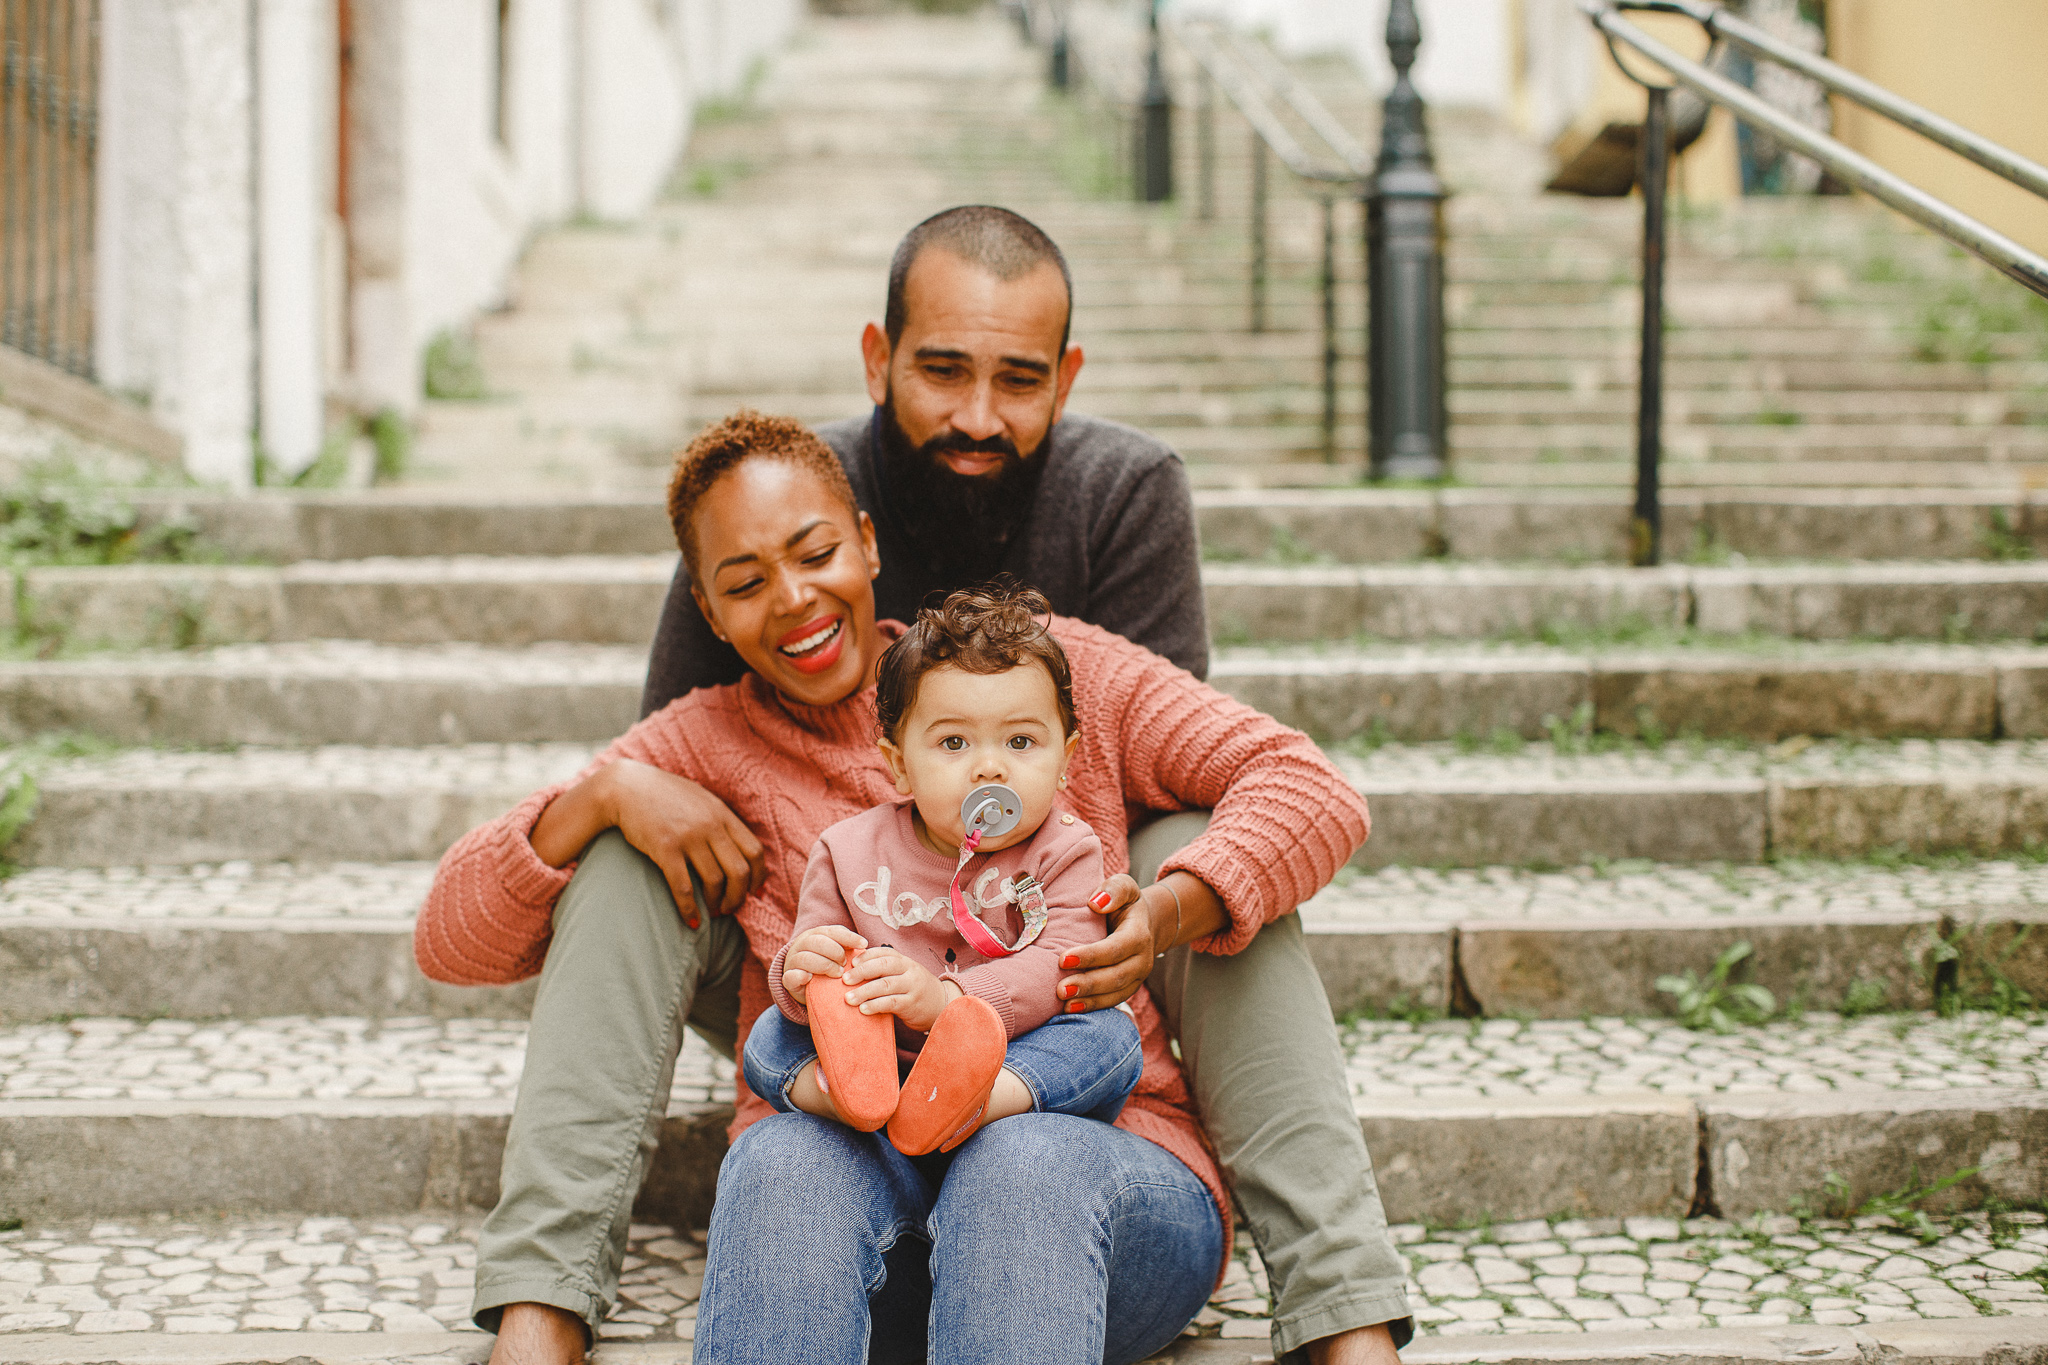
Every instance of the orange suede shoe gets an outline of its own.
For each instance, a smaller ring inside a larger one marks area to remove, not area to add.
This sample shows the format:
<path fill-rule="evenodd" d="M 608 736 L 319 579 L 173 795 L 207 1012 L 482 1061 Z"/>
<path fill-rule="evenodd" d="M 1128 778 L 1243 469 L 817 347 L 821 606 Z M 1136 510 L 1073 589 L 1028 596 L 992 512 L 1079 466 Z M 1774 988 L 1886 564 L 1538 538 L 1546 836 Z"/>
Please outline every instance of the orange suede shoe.
<path fill-rule="evenodd" d="M 945 1007 L 931 1030 L 924 1047 L 904 1084 L 896 1112 L 888 1125 L 888 1138 L 899 1151 L 912 1156 L 953 1149 L 976 1132 L 1006 1055 L 1007 1036 L 999 1015 L 984 999 L 964 995 Z"/>
<path fill-rule="evenodd" d="M 874 1132 L 889 1122 L 897 1107 L 899 1090 L 893 1015 L 867 1015 L 845 1001 L 847 986 L 837 975 L 814 977 L 805 992 L 811 1034 L 818 1051 L 818 1077 L 842 1120 L 857 1131 Z"/>

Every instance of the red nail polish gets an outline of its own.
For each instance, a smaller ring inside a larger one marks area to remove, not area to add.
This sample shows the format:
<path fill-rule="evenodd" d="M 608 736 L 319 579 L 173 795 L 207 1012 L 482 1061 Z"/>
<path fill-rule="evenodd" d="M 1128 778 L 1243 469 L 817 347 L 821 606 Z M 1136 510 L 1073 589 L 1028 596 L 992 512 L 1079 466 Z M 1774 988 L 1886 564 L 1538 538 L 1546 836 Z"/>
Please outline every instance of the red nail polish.
<path fill-rule="evenodd" d="M 1063 986 L 1063 993 L 1066 998 L 1071 999 L 1076 995 L 1078 987 L 1076 983 L 1069 983 Z"/>
<path fill-rule="evenodd" d="M 1110 904 L 1110 895 L 1106 891 L 1099 893 L 1090 900 L 1090 907 L 1098 911 L 1105 909 Z"/>
<path fill-rule="evenodd" d="M 1084 1007 L 1081 1002 L 1073 1001 L 1066 1006 L 1066 1012 L 1071 1013 L 1077 1013 L 1082 1011 Z"/>
<path fill-rule="evenodd" d="M 1078 958 L 1072 955 L 1068 955 L 1062 959 L 1061 968 L 1070 970 L 1078 967 Z"/>

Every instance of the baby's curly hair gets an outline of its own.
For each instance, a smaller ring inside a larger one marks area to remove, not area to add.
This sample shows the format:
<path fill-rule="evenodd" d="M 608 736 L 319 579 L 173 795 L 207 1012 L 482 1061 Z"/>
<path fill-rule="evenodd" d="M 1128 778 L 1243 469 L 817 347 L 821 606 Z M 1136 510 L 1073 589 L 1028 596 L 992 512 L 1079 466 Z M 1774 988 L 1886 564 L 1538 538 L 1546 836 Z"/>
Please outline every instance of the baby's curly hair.
<path fill-rule="evenodd" d="M 1044 666 L 1054 685 L 1065 736 L 1079 729 L 1073 698 L 1071 672 L 1065 652 L 1045 623 L 1051 607 L 1039 591 L 1019 584 L 1005 575 L 984 585 L 952 592 L 937 608 L 925 607 L 907 631 L 885 652 L 878 666 L 876 708 L 882 734 L 893 741 L 905 716 L 914 705 L 922 678 L 940 666 L 952 666 L 972 674 L 995 675 L 1034 661 Z"/>
<path fill-rule="evenodd" d="M 858 503 L 838 457 L 816 433 L 795 418 L 765 415 L 744 407 L 699 432 L 677 456 L 668 491 L 668 512 L 677 541 L 693 579 L 698 578 L 698 551 L 692 518 L 700 501 L 720 479 L 751 458 L 771 458 L 810 471 L 858 517 Z"/>

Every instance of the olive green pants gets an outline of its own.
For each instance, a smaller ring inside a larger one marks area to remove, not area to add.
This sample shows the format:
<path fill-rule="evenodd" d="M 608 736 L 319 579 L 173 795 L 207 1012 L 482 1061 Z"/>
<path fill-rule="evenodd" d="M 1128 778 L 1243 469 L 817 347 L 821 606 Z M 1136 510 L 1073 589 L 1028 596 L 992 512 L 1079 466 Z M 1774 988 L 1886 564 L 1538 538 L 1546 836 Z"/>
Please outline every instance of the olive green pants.
<path fill-rule="evenodd" d="M 659 869 L 613 830 L 591 843 L 557 905 L 502 1168 L 500 1200 L 481 1230 L 473 1314 L 480 1327 L 494 1331 L 505 1304 L 534 1301 L 574 1312 L 595 1329 L 613 1302 L 633 1205 L 659 1135 L 685 1025 L 722 1055 L 734 1055 L 744 934 L 731 918 L 702 915 L 698 931 L 686 928 Z M 1403 1263 L 1393 1249 L 1350 1096 L 1335 1027 L 1296 916 L 1266 926 L 1243 953 L 1227 958 L 1175 949 L 1157 965 L 1147 984 L 1180 1042 L 1182 1061 L 1207 1130 L 1264 1258 L 1274 1298 L 1276 1357 L 1350 1328 L 1389 1321 L 1401 1342 L 1408 1336 Z M 1131 840 L 1133 874 L 1148 883 L 1162 860 L 1201 831 L 1207 815 L 1191 813 L 1155 821 Z"/>

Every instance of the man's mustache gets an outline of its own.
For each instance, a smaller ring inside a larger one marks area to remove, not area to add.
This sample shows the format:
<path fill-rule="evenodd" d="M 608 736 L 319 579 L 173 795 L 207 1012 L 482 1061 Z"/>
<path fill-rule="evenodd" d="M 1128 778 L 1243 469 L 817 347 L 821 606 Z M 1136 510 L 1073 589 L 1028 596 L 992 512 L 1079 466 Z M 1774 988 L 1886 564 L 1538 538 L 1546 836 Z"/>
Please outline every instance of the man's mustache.
<path fill-rule="evenodd" d="M 983 454 L 999 454 L 1010 460 L 1022 458 L 1013 441 L 1004 435 L 975 440 L 957 432 L 948 432 L 932 438 L 919 447 L 919 454 L 930 461 L 944 453 Z"/>

